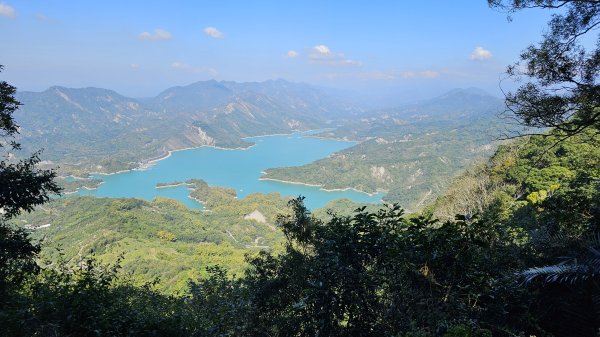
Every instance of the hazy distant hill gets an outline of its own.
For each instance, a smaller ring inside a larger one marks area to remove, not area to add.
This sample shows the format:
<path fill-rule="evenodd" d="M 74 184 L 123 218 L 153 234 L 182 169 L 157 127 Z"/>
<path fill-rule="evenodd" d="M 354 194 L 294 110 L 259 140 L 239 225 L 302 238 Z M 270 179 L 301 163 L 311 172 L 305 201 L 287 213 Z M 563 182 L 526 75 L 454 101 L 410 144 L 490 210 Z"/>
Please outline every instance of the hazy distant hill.
<path fill-rule="evenodd" d="M 335 98 L 320 89 L 304 84 L 291 83 L 282 80 L 253 83 L 219 82 L 213 80 L 193 83 L 189 85 L 169 88 L 153 98 L 137 99 L 126 97 L 110 90 L 95 88 L 74 89 L 59 87 L 52 87 L 42 92 L 18 92 L 17 97 L 23 104 L 16 116 L 22 128 L 23 145 L 29 152 L 44 147 L 44 158 L 61 164 L 62 172 L 86 172 L 93 171 L 110 172 L 135 167 L 143 160 L 163 155 L 169 150 L 204 145 L 211 145 L 227 147 L 244 147 L 249 145 L 242 137 L 321 127 L 329 120 L 362 111 L 357 104 Z"/>
<path fill-rule="evenodd" d="M 301 167 L 277 168 L 267 170 L 267 178 L 321 185 L 326 188 L 353 188 L 370 193 L 386 191 L 385 200 L 392 202 L 400 202 L 403 206 L 413 210 L 425 205 L 443 192 L 453 177 L 477 159 L 489 156 L 495 148 L 495 142 L 504 131 L 504 121 L 498 119 L 497 114 L 502 108 L 502 100 L 479 90 L 469 89 L 458 89 L 433 99 L 406 106 L 368 112 L 354 122 L 349 122 L 335 130 L 324 132 L 318 136 L 347 139 L 362 140 L 360 144 L 334 154 L 329 157 Z"/>
<path fill-rule="evenodd" d="M 311 116 L 320 120 L 325 119 L 348 118 L 356 115 L 364 111 L 361 103 L 356 100 L 351 98 L 348 93 L 343 93 L 330 89 L 317 87 L 302 83 L 294 83 L 279 79 L 262 82 L 248 82 L 244 83 L 228 82 L 221 82 L 226 86 L 237 92 L 248 93 L 257 93 L 262 95 L 275 97 L 279 102 L 288 106 L 290 110 L 305 116 Z"/>
<path fill-rule="evenodd" d="M 286 113 L 322 118 L 341 117 L 362 111 L 356 102 L 339 95 L 334 95 L 328 90 L 301 83 L 294 83 L 279 79 L 260 82 L 249 82 L 241 83 L 230 81 L 217 81 L 213 80 L 197 82 L 186 86 L 178 86 L 166 89 L 155 97 L 140 100 L 144 103 L 156 110 L 161 110 L 173 113 L 183 113 L 204 112 L 229 104 L 243 97 L 253 96 L 260 97 L 267 97 L 285 106 Z"/>
<path fill-rule="evenodd" d="M 202 81 L 193 83 L 186 86 L 177 86 L 169 88 L 160 93 L 155 97 L 142 100 L 146 104 L 156 110 L 171 113 L 185 113 L 206 111 L 216 106 L 226 104 L 234 99 L 235 93 L 222 84 L 214 80 L 209 81 Z"/>
<path fill-rule="evenodd" d="M 502 107 L 504 100 L 498 97 L 493 96 L 483 90 L 476 88 L 470 88 L 466 89 L 454 89 L 444 94 L 431 99 L 420 102 L 391 109 L 385 109 L 377 112 L 381 114 L 388 114 L 397 117 L 414 120 L 433 119 L 448 119 L 484 117 L 488 116 L 492 113 L 496 112 Z"/>
<path fill-rule="evenodd" d="M 227 81 L 218 82 L 214 81 L 199 82 L 186 86 L 169 88 L 154 98 L 143 100 L 151 109 L 178 116 L 179 119 L 188 119 L 192 124 L 201 128 L 220 146 L 244 146 L 239 137 L 272 133 L 287 132 L 294 129 L 304 129 L 322 127 L 327 120 L 350 117 L 362 111 L 357 103 L 335 97 L 318 88 L 305 84 L 276 80 L 242 83 Z"/>
<path fill-rule="evenodd" d="M 480 89 L 471 88 L 467 89 L 455 89 L 437 97 L 417 103 L 396 107 L 367 111 L 361 114 L 359 118 L 355 118 L 336 129 L 323 134 L 323 136 L 359 140 L 363 140 L 373 136 L 404 140 L 407 134 L 426 133 L 431 129 L 436 130 L 441 126 L 459 125 L 481 120 L 487 121 L 491 118 L 495 124 L 504 124 L 497 116 L 498 112 L 502 110 L 504 104 L 502 99 L 491 95 Z"/>

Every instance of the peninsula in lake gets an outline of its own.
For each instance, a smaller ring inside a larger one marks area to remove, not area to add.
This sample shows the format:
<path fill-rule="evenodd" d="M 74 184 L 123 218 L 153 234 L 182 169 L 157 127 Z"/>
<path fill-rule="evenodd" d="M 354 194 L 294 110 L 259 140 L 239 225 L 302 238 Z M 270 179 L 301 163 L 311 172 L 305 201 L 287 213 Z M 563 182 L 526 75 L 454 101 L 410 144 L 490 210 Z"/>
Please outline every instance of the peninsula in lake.
<path fill-rule="evenodd" d="M 84 194 L 151 198 L 160 195 L 169 195 L 193 207 L 198 205 L 187 198 L 185 189 L 155 191 L 155 184 L 181 176 L 179 180 L 198 178 L 220 186 L 236 187 L 242 193 L 277 191 L 287 195 L 319 195 L 311 205 L 322 206 L 329 200 L 342 197 L 359 202 L 399 202 L 411 209 L 419 209 L 440 195 L 454 176 L 473 162 L 491 154 L 507 126 L 496 116 L 501 108 L 502 100 L 477 89 L 457 89 L 437 97 L 398 107 L 370 110 L 346 95 L 305 84 L 278 80 L 254 83 L 205 81 L 168 89 L 153 98 L 139 99 L 128 98 L 110 90 L 94 88 L 73 89 L 53 87 L 43 92 L 21 92 L 16 96 L 24 102 L 20 113 L 23 139 L 28 139 L 26 149 L 45 148 L 44 157 L 47 166 L 57 168 L 62 176 L 77 176 L 88 180 L 61 180 L 68 192 L 79 190 Z M 271 139 L 254 137 L 268 134 L 287 135 L 303 130 L 324 129 L 299 140 L 305 147 L 287 142 L 286 135 Z M 232 176 L 219 168 L 225 156 L 254 158 L 231 164 L 240 173 Z M 180 158 L 193 158 L 189 154 L 174 151 L 200 147 L 250 151 L 229 153 L 206 149 L 192 150 L 200 157 L 183 162 Z M 172 162 L 178 163 L 168 174 L 161 169 Z M 325 140 L 318 144 L 306 137 Z M 118 177 L 102 175 L 121 172 Z M 165 175 L 157 178 L 157 168 Z M 144 177 L 155 176 L 143 184 Z M 257 140 L 266 143 L 256 148 Z M 124 172 L 141 168 L 147 171 Z M 277 142 L 280 147 L 264 145 Z M 245 176 L 246 184 L 237 183 Z M 173 173 L 186 170 L 186 175 Z M 218 174 L 206 174 L 207 169 Z"/>

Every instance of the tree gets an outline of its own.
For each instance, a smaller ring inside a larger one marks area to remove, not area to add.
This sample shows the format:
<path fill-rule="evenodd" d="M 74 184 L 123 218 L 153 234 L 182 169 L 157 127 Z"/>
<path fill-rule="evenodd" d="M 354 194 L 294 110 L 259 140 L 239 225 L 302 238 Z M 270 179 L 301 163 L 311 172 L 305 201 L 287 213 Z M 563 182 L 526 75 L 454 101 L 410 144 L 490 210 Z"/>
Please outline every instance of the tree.
<path fill-rule="evenodd" d="M 286 238 L 285 251 L 277 255 L 265 252 L 249 259 L 249 267 L 240 284 L 247 290 L 249 306 L 245 318 L 247 330 L 241 335 L 252 336 L 471 336 L 507 335 L 502 331 L 526 332 L 537 335 L 541 330 L 531 324 L 536 318 L 528 310 L 530 298 L 526 289 L 515 289 L 505 284 L 504 279 L 515 269 L 523 266 L 519 256 L 521 249 L 515 242 L 515 236 L 502 226 L 473 219 L 442 222 L 424 217 L 405 218 L 403 210 L 396 206 L 389 206 L 376 213 L 367 212 L 364 207 L 357 209 L 352 217 L 332 215 L 330 221 L 324 222 L 312 216 L 304 206 L 302 198 L 290 200 L 292 215 L 279 217 L 278 222 Z"/>
<path fill-rule="evenodd" d="M 600 1 L 596 0 L 487 0 L 491 7 L 507 11 L 509 15 L 520 10 L 530 8 L 539 8 L 557 10 L 549 22 L 548 32 L 543 35 L 543 40 L 536 45 L 531 45 L 520 55 L 520 61 L 508 67 L 507 73 L 511 79 L 524 83 L 515 91 L 506 94 L 506 104 L 509 111 L 513 113 L 521 124 L 532 127 L 551 127 L 562 132 L 565 138 L 577 134 L 590 127 L 600 130 L 600 44 L 596 43 L 595 47 L 591 48 L 584 46 L 600 24 Z"/>
<path fill-rule="evenodd" d="M 16 88 L 4 81 L 0 81 L 0 150 L 4 151 L 0 165 L 0 299 L 6 299 L 5 295 L 11 286 L 18 284 L 25 274 L 35 268 L 33 258 L 39 251 L 39 247 L 31 243 L 26 232 L 22 229 L 10 225 L 7 221 L 24 211 L 31 211 L 36 206 L 48 201 L 51 195 L 59 193 L 61 188 L 53 181 L 56 175 L 52 170 L 40 170 L 36 166 L 40 161 L 38 152 L 25 159 L 17 159 L 13 152 L 20 150 L 20 144 L 13 139 L 19 132 L 19 126 L 14 122 L 13 114 L 18 108 L 21 103 L 14 98 Z M 0 64 L 0 71 L 4 68 Z"/>

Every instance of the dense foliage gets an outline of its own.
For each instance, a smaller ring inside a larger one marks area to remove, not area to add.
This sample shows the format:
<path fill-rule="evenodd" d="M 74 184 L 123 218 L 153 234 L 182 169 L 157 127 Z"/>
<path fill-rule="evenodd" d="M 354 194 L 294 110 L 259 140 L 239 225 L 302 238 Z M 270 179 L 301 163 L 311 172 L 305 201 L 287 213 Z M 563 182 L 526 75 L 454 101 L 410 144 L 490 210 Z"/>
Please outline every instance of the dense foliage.
<path fill-rule="evenodd" d="M 457 213 L 468 216 L 476 212 L 484 219 L 497 222 L 525 234 L 523 242 L 529 267 L 520 272 L 522 279 L 532 287 L 540 286 L 539 291 L 543 294 L 538 303 L 545 303 L 548 308 L 543 320 L 545 324 L 554 325 L 555 333 L 560 336 L 579 335 L 585 336 L 598 327 L 600 316 L 596 315 L 598 290 L 595 284 L 599 269 L 595 258 L 600 222 L 600 152 L 598 148 L 600 138 L 593 130 L 586 130 L 581 134 L 560 142 L 558 146 L 552 146 L 565 135 L 556 131 L 545 137 L 533 137 L 500 147 L 490 162 L 462 175 L 449 190 L 447 194 L 426 211 L 441 219 Z M 587 329 L 587 333 L 573 331 L 578 328 Z"/>
<path fill-rule="evenodd" d="M 71 265 L 77 264 L 92 254 L 101 262 L 110 263 L 122 255 L 121 265 L 124 272 L 131 273 L 132 280 L 141 283 L 161 279 L 156 288 L 170 293 L 184 290 L 187 286 L 187 281 L 205 275 L 205 266 L 216 265 L 227 266 L 232 273 L 239 275 L 245 269 L 244 254 L 255 252 L 259 249 L 278 250 L 283 238 L 282 234 L 275 226 L 276 215 L 284 212 L 287 201 L 277 194 L 252 194 L 242 199 L 235 199 L 235 192 L 220 187 L 209 187 L 205 182 L 196 180 L 189 182 L 193 195 L 203 201 L 204 211 L 193 210 L 174 200 L 158 198 L 151 202 L 135 199 L 116 199 L 85 197 L 71 197 L 54 200 L 33 212 L 19 217 L 20 224 L 31 229 L 33 240 L 42 240 L 41 257 L 53 261 L 63 259 Z M 248 214 L 259 214 L 265 218 L 254 219 Z"/>
<path fill-rule="evenodd" d="M 282 251 L 255 251 L 246 257 L 245 272 L 235 277 L 210 263 L 229 264 L 232 259 L 206 260 L 190 265 L 197 271 L 187 275 L 195 280 L 174 296 L 162 295 L 165 288 L 146 278 L 132 277 L 83 257 L 94 250 L 101 258 L 104 251 L 114 251 L 105 261 L 119 259 L 111 240 L 96 240 L 94 249 L 82 251 L 81 258 L 67 263 L 61 255 L 53 256 L 50 264 L 42 264 L 42 273 L 28 273 L 27 282 L 13 290 L 11 305 L 4 308 L 0 318 L 22 317 L 1 325 L 9 335 L 86 335 L 103 334 L 126 335 L 269 336 L 378 336 L 382 335 L 401 336 L 593 336 L 598 326 L 596 274 L 593 250 L 600 217 L 598 136 L 590 131 L 562 142 L 560 147 L 548 148 L 555 142 L 553 137 L 534 137 L 502 146 L 490 161 L 457 181 L 449 194 L 427 210 L 428 215 L 406 217 L 398 206 L 389 206 L 376 212 L 360 208 L 351 216 L 329 214 L 326 221 L 310 215 L 299 198 L 290 202 L 292 212 L 273 221 L 282 230 L 285 241 Z M 148 258 L 154 269 L 161 266 L 158 250 L 188 244 L 198 255 L 210 245 L 189 241 L 213 227 L 220 240 L 228 240 L 224 224 L 212 224 L 192 210 L 187 221 L 180 217 L 186 213 L 173 202 L 160 199 L 154 202 L 69 197 L 44 206 L 49 214 L 54 214 L 53 226 L 35 231 L 54 230 L 54 238 L 69 238 L 77 227 L 85 232 L 86 223 L 109 229 L 131 250 Z M 212 203 L 216 214 L 220 200 L 234 197 L 225 189 L 215 189 L 215 193 L 202 181 L 190 181 L 198 196 Z M 66 227 L 65 208 L 87 204 L 89 215 Z M 451 210 L 464 214 L 456 219 L 437 220 L 430 215 Z M 179 253 L 166 260 L 168 264 L 184 266 L 186 259 Z M 231 240 L 227 244 L 240 258 L 244 251 Z M 132 255 L 126 253 L 120 263 L 126 272 Z M 93 219 L 113 219 L 117 227 L 97 222 Z M 481 200 L 478 193 L 468 192 L 474 188 L 489 196 Z M 85 247 L 75 241 L 65 241 L 66 246 Z M 188 220 L 192 236 L 186 236 Z M 131 265 L 143 265 L 139 258 Z M 482 180 L 478 184 L 460 182 Z M 159 308 L 148 312 L 148 306 Z"/>
<path fill-rule="evenodd" d="M 36 266 L 32 259 L 40 248 L 31 243 L 27 234 L 21 229 L 6 222 L 8 220 L 20 214 L 23 210 L 30 211 L 36 206 L 48 201 L 51 195 L 60 192 L 59 188 L 54 182 L 55 173 L 47 170 L 40 170 L 35 166 L 40 162 L 38 152 L 23 160 L 15 159 L 14 153 L 20 149 L 20 144 L 13 140 L 19 132 L 19 126 L 14 122 L 13 114 L 19 107 L 21 103 L 14 98 L 16 88 L 3 80 L 0 84 L 0 149 L 1 153 L 0 168 L 0 308 L 4 307 L 6 294 L 14 287 L 19 285 L 25 274 L 34 270 Z M 4 68 L 0 64 L 0 71 Z"/>

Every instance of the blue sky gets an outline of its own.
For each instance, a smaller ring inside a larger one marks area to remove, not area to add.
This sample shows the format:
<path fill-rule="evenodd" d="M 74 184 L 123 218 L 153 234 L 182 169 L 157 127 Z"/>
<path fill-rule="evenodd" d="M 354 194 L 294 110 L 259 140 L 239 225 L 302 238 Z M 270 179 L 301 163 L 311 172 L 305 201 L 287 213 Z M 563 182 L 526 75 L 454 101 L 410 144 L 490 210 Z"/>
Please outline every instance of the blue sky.
<path fill-rule="evenodd" d="M 500 77 L 506 66 L 516 60 L 519 54 L 529 43 L 539 41 L 550 13 L 538 10 L 517 13 L 509 23 L 505 14 L 488 8 L 486 0 L 347 1 L 82 1 L 0 0 L 0 63 L 6 66 L 1 78 L 15 85 L 21 90 L 43 90 L 52 85 L 75 87 L 95 86 L 113 89 L 123 94 L 138 97 L 151 96 L 168 87 L 208 79 L 246 81 L 259 81 L 278 78 L 336 88 L 401 96 L 421 95 L 453 88 L 474 86 L 497 92 Z"/>

